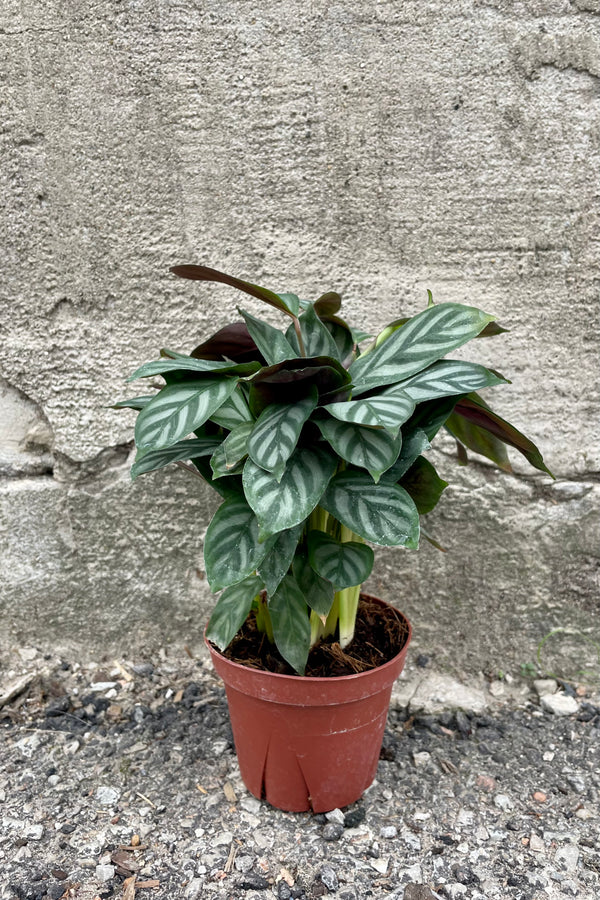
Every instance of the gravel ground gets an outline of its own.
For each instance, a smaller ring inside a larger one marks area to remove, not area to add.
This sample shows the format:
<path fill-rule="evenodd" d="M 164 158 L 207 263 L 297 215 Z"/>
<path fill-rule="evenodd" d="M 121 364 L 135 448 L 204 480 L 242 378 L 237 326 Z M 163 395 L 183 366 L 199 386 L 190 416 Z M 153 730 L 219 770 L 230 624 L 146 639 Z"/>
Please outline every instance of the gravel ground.
<path fill-rule="evenodd" d="M 600 810 L 599 806 L 600 698 L 585 688 L 564 684 L 551 701 L 538 697 L 556 684 L 537 689 L 525 682 L 501 700 L 491 684 L 484 711 L 453 711 L 450 698 L 438 713 L 421 713 L 401 699 L 411 678 L 420 672 L 410 666 L 391 710 L 376 782 L 358 804 L 323 815 L 291 814 L 272 809 L 249 794 L 240 781 L 223 690 L 206 660 L 158 658 L 142 662 L 124 661 L 82 665 L 71 659 L 53 659 L 23 648 L 0 681 L 0 867 L 1 900 L 95 900 L 99 898 L 253 900 L 317 898 L 331 894 L 342 900 L 370 897 L 397 900 L 505 900 L 544 900 L 569 897 L 591 900 L 600 896 Z"/>

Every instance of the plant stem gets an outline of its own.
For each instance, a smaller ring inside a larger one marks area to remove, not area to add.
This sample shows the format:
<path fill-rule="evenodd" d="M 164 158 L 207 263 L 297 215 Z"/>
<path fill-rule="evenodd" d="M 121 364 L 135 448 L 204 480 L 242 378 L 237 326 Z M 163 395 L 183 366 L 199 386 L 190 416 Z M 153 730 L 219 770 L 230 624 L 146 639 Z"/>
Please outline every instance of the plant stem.
<path fill-rule="evenodd" d="M 274 638 L 272 622 L 268 608 L 267 599 L 259 595 L 257 598 L 256 621 L 257 628 L 260 632 L 265 633 L 270 643 L 274 643 Z"/>
<path fill-rule="evenodd" d="M 340 645 L 343 649 L 351 642 L 354 637 L 356 618 L 361 588 L 361 584 L 346 588 L 338 593 L 339 599 L 339 639 Z M 339 539 L 343 542 L 357 542 L 364 543 L 363 538 L 358 535 L 341 523 Z"/>
<path fill-rule="evenodd" d="M 294 327 L 296 334 L 301 354 L 304 358 L 307 356 L 305 347 L 298 318 L 295 316 L 293 316 Z"/>

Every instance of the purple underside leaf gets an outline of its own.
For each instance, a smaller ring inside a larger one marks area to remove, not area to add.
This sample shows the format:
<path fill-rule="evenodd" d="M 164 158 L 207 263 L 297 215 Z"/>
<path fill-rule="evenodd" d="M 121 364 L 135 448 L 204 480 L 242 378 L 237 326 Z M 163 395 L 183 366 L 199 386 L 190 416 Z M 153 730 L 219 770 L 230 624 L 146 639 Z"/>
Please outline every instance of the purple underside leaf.
<path fill-rule="evenodd" d="M 314 306 L 315 311 L 320 318 L 323 318 L 329 316 L 334 316 L 340 309 L 342 300 L 340 296 L 337 292 L 331 291 L 323 294 L 315 301 Z"/>
<path fill-rule="evenodd" d="M 244 322 L 235 322 L 222 328 L 192 351 L 190 355 L 194 358 L 216 360 L 226 357 L 235 361 L 244 362 L 252 360 L 264 361 Z"/>
<path fill-rule="evenodd" d="M 170 271 L 177 276 L 187 279 L 223 283 L 263 301 L 289 315 L 292 314 L 288 305 L 279 295 L 267 289 L 226 274 L 210 267 L 199 265 L 186 265 L 171 266 Z M 296 309 L 293 314 L 297 313 Z"/>
<path fill-rule="evenodd" d="M 344 400 L 349 392 L 350 376 L 337 360 L 329 357 L 294 358 L 263 369 L 250 381 L 250 406 L 254 415 L 258 415 L 271 403 L 293 403 L 307 396 L 313 385 L 317 388 L 320 398 L 327 396 L 327 402 L 332 402 L 331 397 L 338 396 Z"/>
<path fill-rule="evenodd" d="M 517 449 L 529 462 L 533 467 L 552 476 L 552 474 L 545 464 L 542 455 L 535 444 L 508 422 L 497 415 L 478 398 L 472 396 L 461 399 L 454 408 L 454 416 L 459 416 L 481 429 L 489 433 L 504 443 Z M 461 435 L 456 435 L 462 440 Z"/>

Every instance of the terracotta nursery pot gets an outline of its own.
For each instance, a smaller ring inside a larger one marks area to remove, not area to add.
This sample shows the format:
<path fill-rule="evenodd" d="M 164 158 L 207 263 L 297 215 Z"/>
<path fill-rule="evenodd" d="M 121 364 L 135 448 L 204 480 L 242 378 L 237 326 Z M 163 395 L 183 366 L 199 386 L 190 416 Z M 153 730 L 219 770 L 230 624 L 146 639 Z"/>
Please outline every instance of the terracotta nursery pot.
<path fill-rule="evenodd" d="M 375 778 L 393 683 L 403 669 L 411 634 L 410 622 L 399 612 L 408 629 L 406 643 L 398 654 L 384 665 L 358 674 L 336 677 L 308 677 L 276 674 L 247 667 L 229 660 L 206 641 L 215 669 L 225 684 L 231 722 L 241 775 L 246 786 L 252 794 L 283 810 L 323 812 L 346 806 L 359 798 Z M 383 601 L 370 597 L 385 606 Z"/>

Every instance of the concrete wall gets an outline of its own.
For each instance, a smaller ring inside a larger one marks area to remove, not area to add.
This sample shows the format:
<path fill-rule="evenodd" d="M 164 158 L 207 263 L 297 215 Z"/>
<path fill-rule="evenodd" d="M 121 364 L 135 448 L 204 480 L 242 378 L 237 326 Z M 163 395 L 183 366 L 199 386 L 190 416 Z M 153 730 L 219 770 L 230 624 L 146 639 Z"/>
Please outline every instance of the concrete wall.
<path fill-rule="evenodd" d="M 366 330 L 423 307 L 428 286 L 438 300 L 467 301 L 494 313 L 512 333 L 471 347 L 467 356 L 500 369 L 514 384 L 494 392 L 492 404 L 539 443 L 557 483 L 516 463 L 517 477 L 496 474 L 485 463 L 457 470 L 447 445 L 436 456 L 441 471 L 454 483 L 428 525 L 450 552 L 381 553 L 371 585 L 406 609 L 414 620 L 419 647 L 445 661 L 464 645 L 467 667 L 512 668 L 534 656 L 536 643 L 557 624 L 598 636 L 599 475 L 598 402 L 598 209 L 600 73 L 599 0 L 492 0 L 355 2 L 204 0 L 75 2 L 5 0 L 0 11 L 1 130 L 0 501 L 2 640 L 5 645 L 70 643 L 90 653 L 162 642 L 197 646 L 210 597 L 202 575 L 202 536 L 216 500 L 180 470 L 145 477 L 132 487 L 127 476 L 133 415 L 106 409 L 115 398 L 127 396 L 124 377 L 164 345 L 184 350 L 228 320 L 240 296 L 226 288 L 179 281 L 167 273 L 174 262 L 202 262 L 271 287 L 313 297 L 330 288 L 343 293 L 347 317 Z"/>

